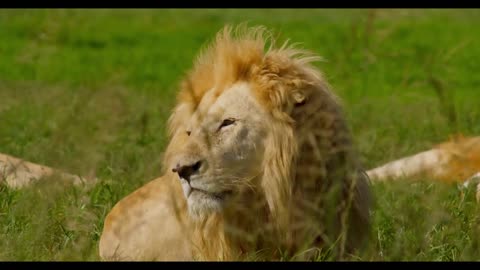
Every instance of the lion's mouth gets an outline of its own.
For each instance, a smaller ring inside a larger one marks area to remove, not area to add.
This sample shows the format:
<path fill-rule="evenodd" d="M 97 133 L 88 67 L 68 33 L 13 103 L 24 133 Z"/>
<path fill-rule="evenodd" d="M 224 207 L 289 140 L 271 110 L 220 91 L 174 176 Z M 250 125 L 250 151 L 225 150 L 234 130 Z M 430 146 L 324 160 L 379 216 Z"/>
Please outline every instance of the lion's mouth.
<path fill-rule="evenodd" d="M 187 195 L 187 199 L 193 192 L 198 192 L 203 194 L 214 199 L 219 201 L 223 201 L 231 195 L 233 194 L 233 191 L 231 190 L 226 190 L 221 192 L 215 193 L 209 192 L 205 190 L 197 188 L 194 188 L 190 186 L 190 189 Z"/>

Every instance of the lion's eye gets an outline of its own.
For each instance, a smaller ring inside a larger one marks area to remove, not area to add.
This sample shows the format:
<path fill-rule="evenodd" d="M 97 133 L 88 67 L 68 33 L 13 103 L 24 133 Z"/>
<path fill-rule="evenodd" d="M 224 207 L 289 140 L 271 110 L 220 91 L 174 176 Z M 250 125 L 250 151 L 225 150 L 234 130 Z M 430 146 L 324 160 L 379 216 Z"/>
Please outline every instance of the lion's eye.
<path fill-rule="evenodd" d="M 188 137 L 189 135 L 190 137 L 191 131 L 186 131 Z"/>
<path fill-rule="evenodd" d="M 229 118 L 228 119 L 224 119 L 222 123 L 221 124 L 218 129 L 219 129 L 219 130 L 223 128 L 231 125 L 235 123 L 235 119 Z"/>

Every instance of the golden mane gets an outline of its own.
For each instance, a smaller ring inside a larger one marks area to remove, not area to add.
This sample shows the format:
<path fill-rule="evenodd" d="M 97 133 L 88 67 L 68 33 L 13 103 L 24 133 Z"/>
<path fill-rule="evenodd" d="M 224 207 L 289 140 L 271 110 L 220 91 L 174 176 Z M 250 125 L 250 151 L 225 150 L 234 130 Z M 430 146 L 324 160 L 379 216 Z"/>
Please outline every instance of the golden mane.
<path fill-rule="evenodd" d="M 202 50 L 199 54 L 192 69 L 181 82 L 179 92 L 177 96 L 177 106 L 169 120 L 169 131 L 170 137 L 176 131 L 184 118 L 181 113 L 190 115 L 195 109 L 206 92 L 212 89 L 216 90 L 217 96 L 234 83 L 243 80 L 257 85 L 256 89 L 261 101 L 270 108 L 285 102 L 285 89 L 281 89 L 280 81 L 288 86 L 302 87 L 306 84 L 311 84 L 317 82 L 325 83 L 320 72 L 309 64 L 322 58 L 307 51 L 296 49 L 286 41 L 281 47 L 275 49 L 275 42 L 266 28 L 261 26 L 249 28 L 243 24 L 235 28 L 227 25 L 216 36 L 214 42 Z M 182 113 L 178 111 L 181 106 Z M 271 45 L 266 50 L 266 45 Z"/>

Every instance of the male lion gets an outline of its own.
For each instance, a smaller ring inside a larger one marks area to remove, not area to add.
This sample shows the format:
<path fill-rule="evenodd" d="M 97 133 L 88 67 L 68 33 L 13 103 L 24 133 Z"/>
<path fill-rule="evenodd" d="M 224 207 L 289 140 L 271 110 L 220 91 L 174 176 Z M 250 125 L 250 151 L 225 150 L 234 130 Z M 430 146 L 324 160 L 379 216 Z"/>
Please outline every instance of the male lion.
<path fill-rule="evenodd" d="M 339 103 L 319 71 L 311 64 L 317 57 L 286 45 L 276 48 L 262 27 L 253 28 L 239 27 L 234 31 L 228 26 L 217 35 L 213 44 L 200 55 L 192 70 L 182 82 L 177 104 L 169 120 L 170 141 L 165 154 L 165 175 L 154 180 L 117 203 L 107 217 L 100 243 L 100 256 L 105 260 L 228 260 L 247 259 L 253 254 L 271 260 L 284 258 L 311 259 L 321 253 L 340 259 L 360 248 L 369 232 L 370 193 L 367 181 L 352 145 L 350 134 Z M 267 41 L 271 46 L 264 51 Z"/>

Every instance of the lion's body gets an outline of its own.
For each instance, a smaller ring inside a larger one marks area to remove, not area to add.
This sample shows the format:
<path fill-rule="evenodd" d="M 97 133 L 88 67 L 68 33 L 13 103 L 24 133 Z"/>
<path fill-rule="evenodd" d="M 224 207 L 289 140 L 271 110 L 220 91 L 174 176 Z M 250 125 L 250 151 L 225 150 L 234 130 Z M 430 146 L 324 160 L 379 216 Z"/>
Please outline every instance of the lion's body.
<path fill-rule="evenodd" d="M 19 159 L 12 156 L 0 153 L 0 181 L 4 181 L 10 188 L 21 188 L 36 182 L 40 179 L 44 179 L 56 175 L 65 180 L 74 184 L 94 183 L 97 179 L 89 179 L 63 172 L 53 168 Z"/>
<path fill-rule="evenodd" d="M 185 209 L 186 204 L 181 190 L 172 173 L 168 173 L 148 183 L 120 201 L 110 212 L 104 224 L 104 232 L 100 241 L 100 256 L 105 260 L 141 260 L 145 261 L 158 260 L 193 260 L 188 233 L 189 231 L 188 224 L 182 216 L 186 214 Z"/>
<path fill-rule="evenodd" d="M 449 141 L 440 144 L 429 150 L 391 162 L 368 171 L 368 173 L 372 181 L 383 181 L 389 179 L 420 177 L 425 177 L 447 183 L 463 182 L 473 176 L 480 171 L 480 137 L 467 137 L 459 136 Z"/>
<path fill-rule="evenodd" d="M 291 255 L 314 247 L 332 249 L 334 258 L 342 258 L 359 248 L 369 234 L 370 193 L 366 177 L 359 163 L 340 104 L 320 72 L 309 63 L 318 58 L 286 46 L 264 50 L 266 40 L 262 29 L 247 29 L 236 38 L 227 27 L 201 56 L 183 82 L 178 101 L 169 122 L 170 142 L 166 151 L 164 163 L 166 171 L 163 177 L 152 182 L 119 202 L 107 216 L 100 246 L 100 254 L 103 259 L 136 260 L 152 259 L 175 260 L 185 259 L 218 260 L 238 259 L 252 252 L 267 251 L 271 259 L 278 258 L 280 250 Z M 300 259 L 312 259 L 313 252 L 296 257 Z M 174 214 L 172 205 L 180 205 L 178 215 Z M 161 182 L 170 188 L 163 188 Z"/>
<path fill-rule="evenodd" d="M 393 161 L 367 171 L 367 173 L 372 181 L 376 182 L 400 179 L 425 179 L 447 183 L 453 183 L 462 184 L 465 188 L 471 184 L 477 184 L 476 199 L 480 203 L 480 137 L 466 137 L 459 135 L 428 150 Z"/>

